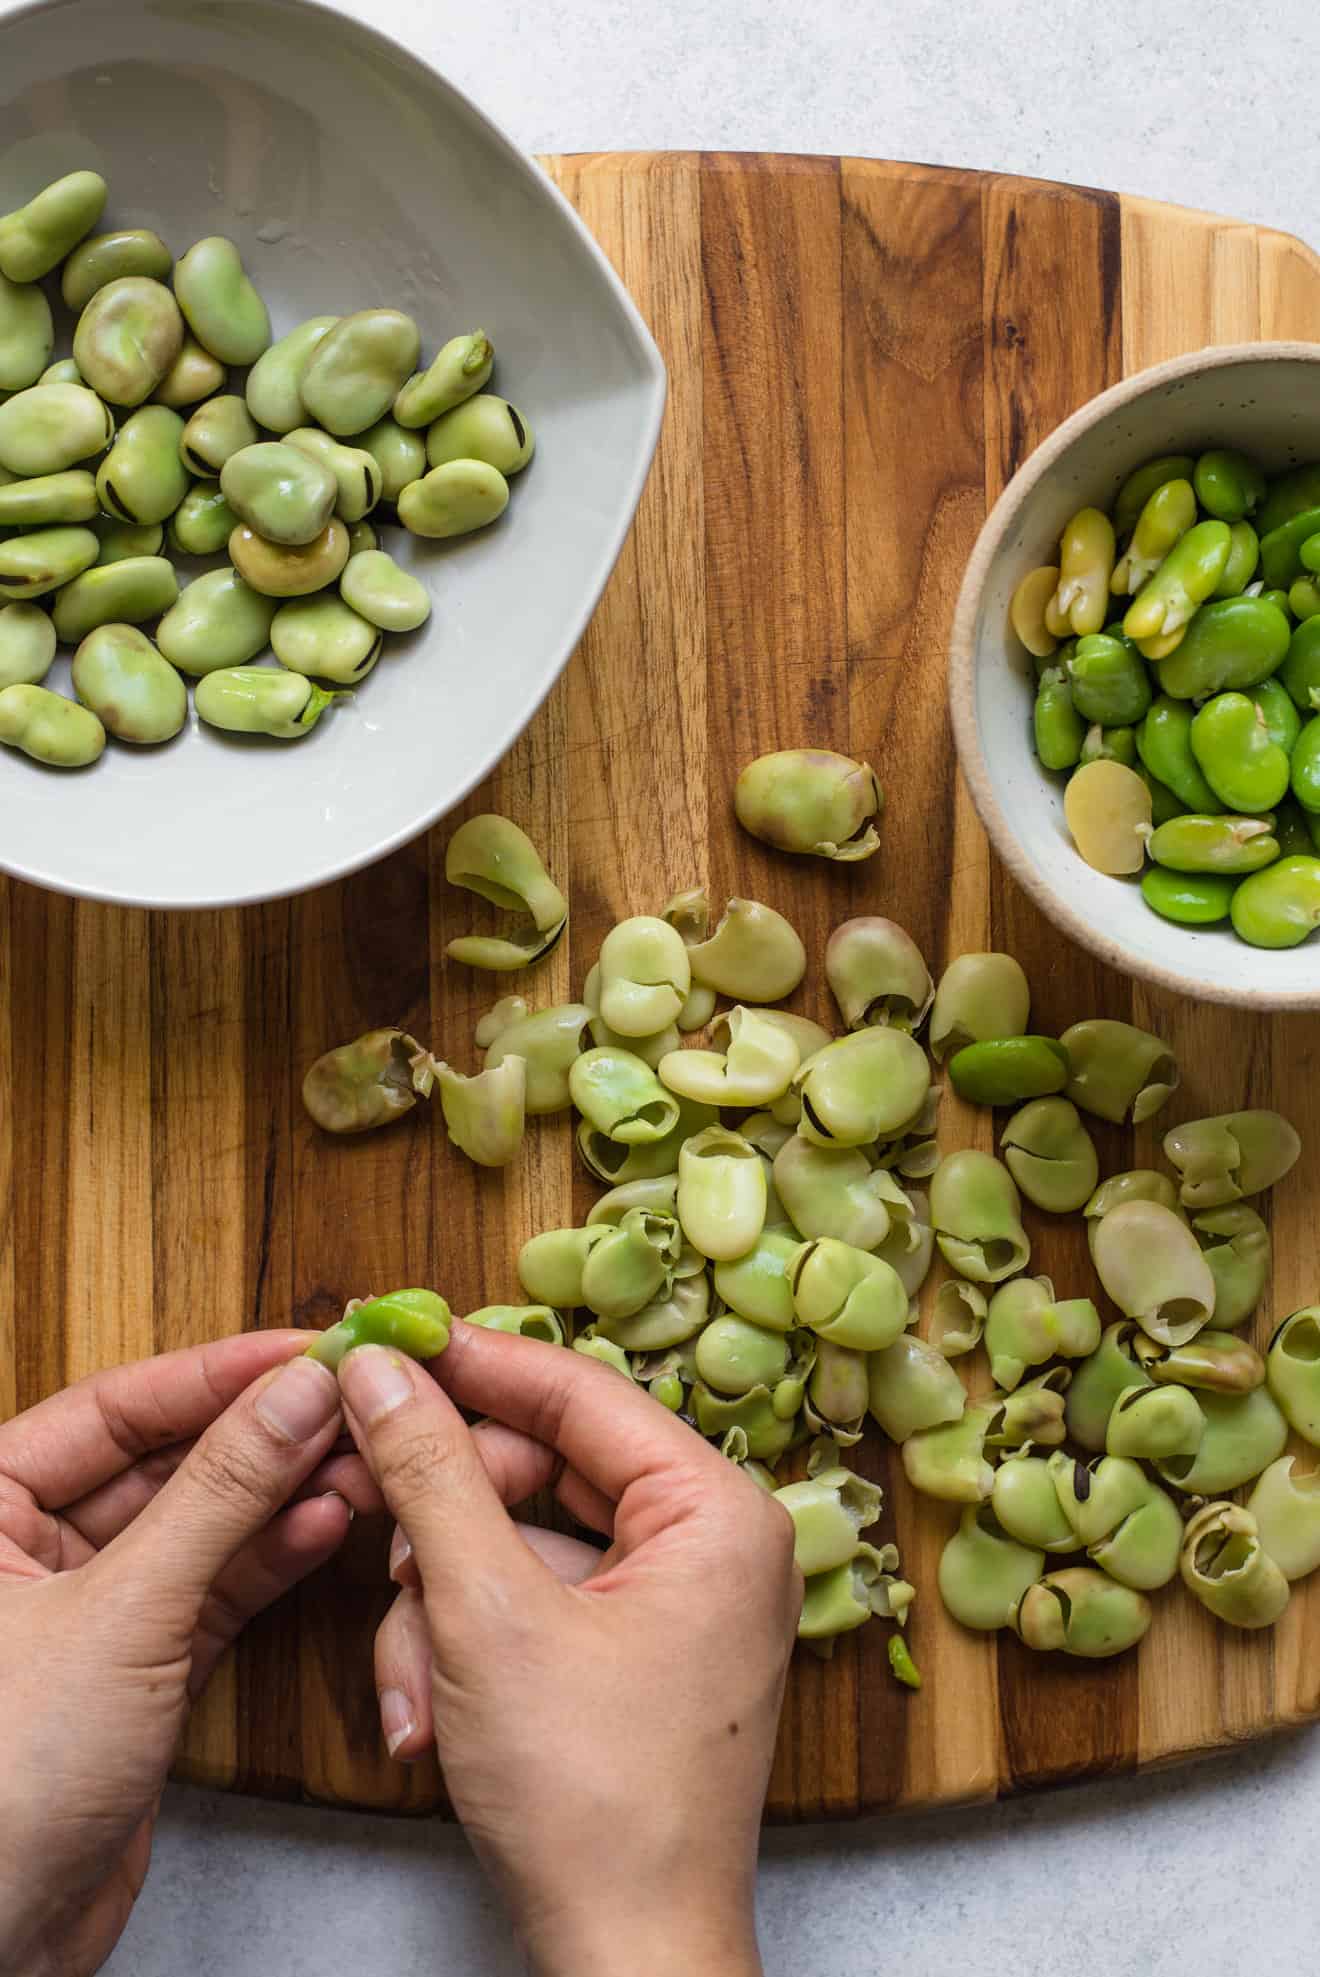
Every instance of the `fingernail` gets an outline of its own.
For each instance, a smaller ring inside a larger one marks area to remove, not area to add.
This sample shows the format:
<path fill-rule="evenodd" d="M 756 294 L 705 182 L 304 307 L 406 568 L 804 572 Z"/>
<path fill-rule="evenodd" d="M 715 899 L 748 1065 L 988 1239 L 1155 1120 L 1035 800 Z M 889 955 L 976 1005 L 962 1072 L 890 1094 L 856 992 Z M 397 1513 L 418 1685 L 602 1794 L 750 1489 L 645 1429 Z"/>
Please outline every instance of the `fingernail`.
<path fill-rule="evenodd" d="M 363 1346 L 354 1350 L 340 1363 L 339 1378 L 343 1391 L 354 1413 L 365 1426 L 372 1426 L 409 1400 L 414 1393 L 411 1378 L 402 1358 L 381 1346 Z"/>
<path fill-rule="evenodd" d="M 389 1554 L 388 1573 L 391 1580 L 397 1580 L 398 1575 L 413 1555 L 412 1545 L 401 1527 L 396 1526 L 392 1540 Z"/>
<path fill-rule="evenodd" d="M 334 1419 L 339 1410 L 340 1396 L 334 1375 L 317 1362 L 304 1355 L 287 1363 L 255 1401 L 255 1413 L 278 1439 L 295 1444 L 310 1440 Z"/>
<path fill-rule="evenodd" d="M 324 1499 L 342 1504 L 347 1513 L 348 1521 L 352 1523 L 356 1515 L 355 1507 L 340 1492 L 332 1490 L 324 1493 Z"/>
<path fill-rule="evenodd" d="M 398 1689 L 390 1688 L 379 1693 L 379 1706 L 382 1730 L 389 1755 L 394 1756 L 398 1749 L 415 1731 L 416 1726 L 408 1696 Z"/>

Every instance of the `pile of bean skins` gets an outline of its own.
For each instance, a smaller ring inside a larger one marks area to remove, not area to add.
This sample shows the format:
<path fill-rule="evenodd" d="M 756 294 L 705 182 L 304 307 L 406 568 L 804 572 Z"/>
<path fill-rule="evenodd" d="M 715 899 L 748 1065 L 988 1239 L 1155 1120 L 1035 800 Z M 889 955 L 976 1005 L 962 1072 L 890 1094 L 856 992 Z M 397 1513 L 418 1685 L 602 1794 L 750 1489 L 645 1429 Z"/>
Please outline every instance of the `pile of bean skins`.
<path fill-rule="evenodd" d="M 1298 1137 L 1280 1115 L 1255 1110 L 1173 1126 L 1163 1142 L 1171 1172 L 1133 1171 L 1104 1178 L 1084 1114 L 1121 1124 L 1151 1119 L 1179 1089 L 1179 1068 L 1162 1039 L 1122 1022 L 1085 1018 L 1057 1039 L 1030 1033 L 1030 985 L 1011 955 L 970 953 L 951 961 L 937 988 L 913 940 L 888 918 L 857 916 L 834 930 L 823 959 L 843 1033 L 776 1006 L 803 982 L 809 957 L 795 928 L 770 904 L 733 898 L 715 925 L 697 888 L 610 930 L 575 1002 L 536 1009 L 521 993 L 498 1000 L 476 1028 L 479 1071 L 455 1070 L 410 1033 L 387 1027 L 325 1052 L 303 1080 L 306 1110 L 327 1132 L 362 1133 L 402 1119 L 435 1092 L 454 1144 L 485 1166 L 514 1160 L 531 1117 L 575 1114 L 578 1156 L 605 1190 L 580 1227 L 543 1230 L 523 1245 L 514 1266 L 524 1302 L 485 1306 L 467 1318 L 597 1357 L 714 1441 L 793 1516 L 806 1588 L 800 1635 L 820 1650 L 877 1614 L 902 1624 L 914 1596 L 893 1546 L 868 1543 L 882 1497 L 846 1463 L 870 1417 L 896 1446 L 914 1487 L 961 1510 L 940 1564 L 939 1589 L 951 1614 L 974 1629 L 1010 1627 L 1031 1647 L 1095 1659 L 1133 1646 L 1151 1625 L 1151 1596 L 1178 1576 L 1209 1609 L 1236 1626 L 1268 1625 L 1286 1606 L 1290 1581 L 1320 1566 L 1320 1477 L 1292 1477 L 1288 1425 L 1320 1446 L 1320 1309 L 1292 1314 L 1264 1357 L 1239 1336 L 1269 1281 L 1270 1234 L 1249 1200 L 1283 1177 L 1298 1157 Z M 772 843 L 835 860 L 869 855 L 881 796 L 868 765 L 806 749 L 758 759 L 740 777 L 734 803 L 742 823 Z M 489 813 L 461 823 L 447 845 L 446 876 L 514 917 L 508 929 L 451 941 L 450 959 L 494 971 L 533 964 L 562 938 L 569 906 L 532 843 L 512 820 Z M 1089 1287 L 1034 1277 L 1021 1197 L 1046 1213 L 1085 1215 L 1095 1273 L 1116 1314 L 1104 1325 Z M 939 1071 L 964 1100 L 1010 1110 L 995 1154 L 938 1146 Z M 937 1253 L 949 1271 L 921 1314 L 919 1299 Z M 920 1681 L 897 1632 L 890 1659 L 901 1681 Z M 955 1362 L 981 1350 L 989 1372 L 966 1385 Z M 781 1484 L 778 1465 L 806 1448 L 806 1477 Z"/>
<path fill-rule="evenodd" d="M 82 170 L 57 181 L 0 221 L 0 740 L 51 768 L 84 768 L 100 758 L 108 735 L 139 746 L 166 743 L 186 724 L 190 677 L 198 716 L 212 727 L 287 740 L 300 738 L 377 664 L 386 634 L 415 630 L 431 613 L 428 590 L 381 549 L 371 518 L 394 520 L 416 536 L 462 535 L 497 520 L 509 500 L 508 479 L 531 460 L 534 437 L 517 409 L 487 389 L 495 352 L 482 330 L 451 338 L 423 371 L 417 323 L 388 307 L 310 319 L 273 343 L 269 314 L 228 238 L 201 239 L 177 261 L 157 234 L 137 227 L 97 233 L 108 191 L 100 175 Z M 73 647 L 73 700 L 44 686 L 60 644 Z M 224 559 L 180 588 L 173 557 Z M 72 356 L 53 361 L 60 305 L 72 320 Z M 276 664 L 252 664 L 271 647 Z"/>
<path fill-rule="evenodd" d="M 1172 922 L 1201 928 L 1229 922 L 1240 939 L 1260 948 L 1288 948 L 1304 942 L 1320 921 L 1320 465 L 1300 465 L 1271 481 L 1241 452 L 1217 449 L 1199 455 L 1165 455 L 1138 468 L 1121 486 L 1111 514 L 1084 507 L 1064 529 L 1056 562 L 1029 572 L 1013 595 L 1011 626 L 1036 662 L 1035 746 L 1044 769 L 1066 775 L 1065 812 L 1078 849 L 1090 865 L 1110 875 L 1137 875 L 1147 904 Z"/>

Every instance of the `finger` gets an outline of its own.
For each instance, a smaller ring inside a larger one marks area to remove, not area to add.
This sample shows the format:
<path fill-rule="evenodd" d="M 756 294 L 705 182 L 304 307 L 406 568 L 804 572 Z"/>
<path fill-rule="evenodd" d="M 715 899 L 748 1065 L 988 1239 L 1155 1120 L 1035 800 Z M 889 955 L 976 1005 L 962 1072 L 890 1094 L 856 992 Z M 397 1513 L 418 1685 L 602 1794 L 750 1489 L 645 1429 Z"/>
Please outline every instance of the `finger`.
<path fill-rule="evenodd" d="M 189 1695 L 200 1695 L 218 1660 L 248 1622 L 333 1556 L 347 1535 L 353 1516 L 352 1508 L 338 1495 L 330 1494 L 289 1507 L 251 1541 L 218 1577 L 203 1603 L 194 1635 Z"/>
<path fill-rule="evenodd" d="M 541 1342 L 458 1322 L 454 1325 L 448 1349 L 436 1363 L 436 1378 L 457 1404 L 490 1415 L 562 1454 L 588 1483 L 617 1505 L 630 1487 L 646 1479 L 683 1477 L 721 1492 L 728 1482 L 729 1464 L 682 1420 L 617 1374 L 580 1354 L 546 1349 Z"/>
<path fill-rule="evenodd" d="M 533 1525 L 519 1524 L 517 1528 L 524 1542 L 541 1558 L 561 1584 L 574 1585 L 581 1584 L 601 1569 L 604 1555 L 594 1547 L 565 1533 Z"/>
<path fill-rule="evenodd" d="M 366 1346 L 349 1353 L 338 1369 L 349 1425 L 395 1517 L 411 1541 L 426 1590 L 433 1629 L 443 1642 L 476 1647 L 488 1626 L 499 1630 L 520 1607 L 540 1608 L 554 1581 L 520 1540 L 486 1472 L 470 1430 L 429 1372 L 381 1346 Z"/>
<path fill-rule="evenodd" d="M 387 1509 L 383 1496 L 362 1457 L 354 1450 L 350 1453 L 333 1453 L 322 1462 L 310 1478 L 294 1495 L 292 1501 L 308 1500 L 333 1492 L 343 1497 L 357 1515 L 380 1515 Z"/>
<path fill-rule="evenodd" d="M 389 1755 L 407 1763 L 425 1754 L 434 1742 L 431 1633 L 422 1596 L 415 1588 L 400 1591 L 379 1629 L 375 1639 L 374 1665 L 382 1732 Z"/>
<path fill-rule="evenodd" d="M 132 1608 L 146 1638 L 163 1649 L 166 1639 L 190 1639 L 211 1586 L 243 1547 L 261 1533 L 332 1448 L 341 1422 L 340 1395 L 334 1376 L 317 1362 L 302 1354 L 241 1395 L 203 1435 L 172 1477 L 134 1521 L 85 1568 Z"/>
<path fill-rule="evenodd" d="M 308 1334 L 284 1330 L 240 1335 L 95 1374 L 0 1427 L 0 1474 L 10 1475 L 48 1509 L 60 1509 L 114 1477 L 151 1452 L 202 1433 L 252 1382 L 306 1347 Z"/>
<path fill-rule="evenodd" d="M 575 1471 L 555 1451 L 503 1423 L 488 1419 L 477 1424 L 471 1432 L 488 1475 L 505 1505 L 511 1507 L 523 1502 L 545 1487 L 552 1487 L 557 1500 L 580 1522 L 607 1535 L 613 1529 L 614 1505 Z"/>

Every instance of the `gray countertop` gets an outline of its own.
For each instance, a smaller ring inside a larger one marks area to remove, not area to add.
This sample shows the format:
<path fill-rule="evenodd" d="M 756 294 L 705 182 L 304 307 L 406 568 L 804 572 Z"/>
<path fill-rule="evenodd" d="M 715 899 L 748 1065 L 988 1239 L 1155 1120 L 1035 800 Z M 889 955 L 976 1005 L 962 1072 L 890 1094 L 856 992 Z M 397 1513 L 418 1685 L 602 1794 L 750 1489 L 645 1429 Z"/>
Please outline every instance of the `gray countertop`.
<path fill-rule="evenodd" d="M 531 150 L 692 147 L 857 153 L 1029 173 L 1135 192 L 1276 225 L 1320 241 L 1320 165 L 1309 76 L 1318 36 L 1309 0 L 1285 0 L 1266 18 L 1216 0 L 1113 0 L 1103 9 L 1069 0 L 988 0 L 980 7 L 888 0 L 668 0 L 485 0 L 480 8 L 433 0 L 358 0 L 353 9 L 435 61 Z M 773 1832 L 766 1838 L 760 1900 L 767 1967 L 774 1977 L 939 1977 L 958 1962 L 1037 1977 L 1069 1969 L 1084 1977 L 1233 1977 L 1254 1964 L 1313 1966 L 1314 1873 L 1320 1842 L 1320 1741 L 1303 1733 L 1191 1770 L 1107 1783 L 971 1813 Z M 110 1971 L 119 1977 L 318 1977 L 518 1972 L 520 1965 L 501 1915 L 458 1834 L 440 1825 L 263 1805 L 176 1788 L 167 1795 L 151 1879 Z"/>

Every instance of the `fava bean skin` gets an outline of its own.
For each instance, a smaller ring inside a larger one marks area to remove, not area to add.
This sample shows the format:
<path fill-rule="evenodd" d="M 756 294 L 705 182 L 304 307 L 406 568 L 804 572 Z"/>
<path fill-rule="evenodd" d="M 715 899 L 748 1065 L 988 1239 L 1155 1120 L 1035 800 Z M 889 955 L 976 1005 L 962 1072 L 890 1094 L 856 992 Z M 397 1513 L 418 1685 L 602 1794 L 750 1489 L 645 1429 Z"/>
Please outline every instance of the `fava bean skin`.
<path fill-rule="evenodd" d="M 1234 930 L 1240 938 L 1254 946 L 1273 949 L 1290 948 L 1302 943 L 1320 922 L 1320 858 L 1298 854 L 1287 856 L 1242 881 L 1233 895 L 1231 912 Z"/>

